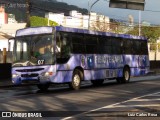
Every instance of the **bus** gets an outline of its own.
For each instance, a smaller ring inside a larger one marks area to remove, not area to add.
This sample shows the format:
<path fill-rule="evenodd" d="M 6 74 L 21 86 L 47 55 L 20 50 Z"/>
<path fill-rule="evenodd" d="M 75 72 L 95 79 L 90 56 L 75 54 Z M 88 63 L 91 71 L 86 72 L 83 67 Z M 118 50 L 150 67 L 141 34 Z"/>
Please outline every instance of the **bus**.
<path fill-rule="evenodd" d="M 65 83 L 69 84 L 69 87 L 75 90 L 79 89 L 82 81 L 90 81 L 94 85 L 99 85 L 103 84 L 103 81 L 109 79 L 116 79 L 118 83 L 125 83 L 129 82 L 131 76 L 139 76 L 147 74 L 149 71 L 149 59 L 148 54 L 147 39 L 143 37 L 139 36 L 135 36 L 124 34 L 118 34 L 106 32 L 102 32 L 94 31 L 83 29 L 71 28 L 59 26 L 52 27 L 48 26 L 46 27 L 33 27 L 17 30 L 16 35 L 14 39 L 13 52 L 12 77 L 12 83 L 16 85 L 33 83 L 37 85 L 40 90 L 48 90 L 50 83 Z"/>

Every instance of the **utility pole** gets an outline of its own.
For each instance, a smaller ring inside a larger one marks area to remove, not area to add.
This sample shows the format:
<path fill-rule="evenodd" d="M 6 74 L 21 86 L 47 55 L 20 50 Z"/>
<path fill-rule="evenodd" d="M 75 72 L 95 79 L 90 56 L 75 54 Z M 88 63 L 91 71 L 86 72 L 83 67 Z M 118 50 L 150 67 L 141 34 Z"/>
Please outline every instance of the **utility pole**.
<path fill-rule="evenodd" d="M 141 11 L 139 11 L 139 36 L 141 36 Z"/>
<path fill-rule="evenodd" d="M 26 27 L 30 27 L 30 11 L 31 5 L 30 7 L 31 3 L 30 5 L 30 0 L 26 0 L 26 13 L 27 19 L 27 23 Z"/>

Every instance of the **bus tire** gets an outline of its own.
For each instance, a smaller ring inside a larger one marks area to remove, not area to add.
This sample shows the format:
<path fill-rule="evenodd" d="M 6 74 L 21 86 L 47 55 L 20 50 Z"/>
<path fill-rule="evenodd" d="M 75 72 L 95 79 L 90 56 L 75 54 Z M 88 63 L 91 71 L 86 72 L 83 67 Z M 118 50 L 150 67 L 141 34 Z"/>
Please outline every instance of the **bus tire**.
<path fill-rule="evenodd" d="M 129 67 L 124 67 L 123 72 L 122 83 L 128 83 L 130 79 L 130 71 Z"/>
<path fill-rule="evenodd" d="M 47 84 L 38 84 L 37 87 L 42 91 L 47 91 L 49 87 L 49 86 L 48 82 Z"/>
<path fill-rule="evenodd" d="M 91 83 L 95 86 L 99 86 L 103 84 L 104 80 L 105 79 L 102 79 L 98 80 L 91 80 Z"/>
<path fill-rule="evenodd" d="M 82 75 L 81 77 L 82 73 L 81 71 L 76 69 L 76 71 L 75 69 L 72 76 L 72 80 L 69 84 L 69 87 L 74 90 L 79 90 L 80 88 L 81 83 L 82 79 Z"/>

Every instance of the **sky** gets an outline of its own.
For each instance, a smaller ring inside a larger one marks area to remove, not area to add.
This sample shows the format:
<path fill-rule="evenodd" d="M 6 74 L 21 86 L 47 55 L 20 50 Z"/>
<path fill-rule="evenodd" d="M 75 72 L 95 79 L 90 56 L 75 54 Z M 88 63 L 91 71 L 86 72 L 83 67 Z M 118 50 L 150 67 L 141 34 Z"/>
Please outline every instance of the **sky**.
<path fill-rule="evenodd" d="M 139 20 L 144 21 L 146 21 L 152 24 L 159 25 L 160 25 L 160 0 L 145 0 L 145 8 L 143 12 L 142 10 L 139 18 L 139 10 L 122 9 L 118 8 L 109 8 L 109 0 L 99 0 L 93 7 L 91 11 L 97 12 L 98 13 L 103 14 L 111 18 L 113 18 L 128 21 L 128 16 L 131 15 L 134 17 L 134 22 L 138 22 Z M 71 5 L 75 5 L 81 8 L 84 8 L 88 9 L 88 5 L 88 1 L 90 1 L 89 3 L 91 4 L 96 0 L 58 0 L 56 1 L 63 2 L 67 3 Z"/>

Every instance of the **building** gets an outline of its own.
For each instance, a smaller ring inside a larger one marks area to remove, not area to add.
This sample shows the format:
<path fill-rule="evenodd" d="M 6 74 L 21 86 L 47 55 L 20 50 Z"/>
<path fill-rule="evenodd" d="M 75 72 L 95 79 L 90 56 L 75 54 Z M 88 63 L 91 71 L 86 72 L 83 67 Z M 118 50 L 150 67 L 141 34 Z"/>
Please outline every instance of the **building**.
<path fill-rule="evenodd" d="M 83 27 L 84 29 L 88 29 L 88 25 L 89 15 L 83 15 Z"/>
<path fill-rule="evenodd" d="M 8 24 L 17 23 L 16 18 L 15 20 L 15 15 L 13 14 L 8 14 Z"/>
<path fill-rule="evenodd" d="M 64 13 L 54 13 L 50 12 L 46 14 L 45 13 L 45 17 L 49 19 L 50 20 L 57 22 L 59 25 L 63 25 L 64 24 L 64 20 L 65 18 Z"/>
<path fill-rule="evenodd" d="M 64 24 L 63 22 L 62 26 L 69 27 L 75 27 L 74 24 L 74 19 L 70 16 L 65 16 L 64 19 Z"/>
<path fill-rule="evenodd" d="M 79 11 L 74 10 L 72 11 L 70 11 L 70 16 L 71 16 L 73 20 L 72 23 L 72 27 L 83 28 L 83 17 L 82 13 L 77 12 Z"/>
<path fill-rule="evenodd" d="M 92 12 L 90 13 L 90 17 L 89 28 L 92 30 L 105 31 L 109 31 L 110 27 L 109 22 L 110 24 L 110 20 L 109 17 L 108 17 L 104 15 L 98 14 L 94 12 Z"/>
<path fill-rule="evenodd" d="M 89 27 L 90 29 L 96 27 L 97 19 L 97 13 L 93 12 L 90 12 L 90 16 L 89 20 L 90 18 L 89 23 Z"/>
<path fill-rule="evenodd" d="M 0 33 L 0 63 L 3 63 L 3 49 L 6 48 L 6 51 L 8 51 L 9 43 L 8 39 L 12 38 L 13 37 L 5 33 L 1 32 Z M 12 56 L 11 52 L 7 52 L 7 58 L 7 63 L 11 63 L 12 61 Z M 13 42 L 12 45 L 13 47 Z"/>
<path fill-rule="evenodd" d="M 12 37 L 12 36 L 9 35 L 5 33 L 1 32 L 0 33 L 0 51 L 3 51 L 3 48 L 6 48 L 8 51 L 8 39 Z"/>
<path fill-rule="evenodd" d="M 52 13 L 50 12 L 45 15 L 46 18 L 50 18 L 48 19 L 56 22 L 60 25 L 67 27 L 78 28 L 85 29 L 92 28 L 96 28 L 97 26 L 97 21 L 99 21 L 99 23 L 104 23 L 100 25 L 103 26 L 101 27 L 106 29 L 104 30 L 109 30 L 109 21 L 110 23 L 109 17 L 102 15 L 96 14 L 98 13 L 92 12 L 91 11 L 90 16 L 88 15 L 84 15 L 81 13 L 75 10 L 71 10 L 73 11 L 70 11 L 69 16 L 64 16 L 64 13 Z M 101 31 L 101 29 L 95 29 L 93 30 L 97 30 Z M 103 29 L 102 31 L 104 31 Z"/>
<path fill-rule="evenodd" d="M 5 12 L 5 10 L 3 6 L 0 6 L 0 25 L 7 24 L 8 22 L 8 16 Z"/>
<path fill-rule="evenodd" d="M 25 28 L 26 27 L 26 23 L 13 23 L 11 24 L 3 24 L 0 29 L 0 33 L 1 32 L 5 33 L 14 37 L 16 33 L 17 30 L 20 29 Z"/>

